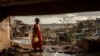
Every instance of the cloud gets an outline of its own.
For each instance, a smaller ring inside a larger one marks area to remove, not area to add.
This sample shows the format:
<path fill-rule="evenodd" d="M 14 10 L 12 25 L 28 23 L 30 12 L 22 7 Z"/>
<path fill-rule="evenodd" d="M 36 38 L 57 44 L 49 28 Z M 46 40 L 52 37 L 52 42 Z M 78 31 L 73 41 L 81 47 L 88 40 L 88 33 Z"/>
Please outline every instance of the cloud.
<path fill-rule="evenodd" d="M 90 12 L 85 12 L 75 13 L 73 14 L 77 14 L 79 16 L 100 16 L 100 11 L 94 11 Z"/>
<path fill-rule="evenodd" d="M 98 12 L 83 12 L 79 13 L 67 14 L 63 14 L 49 15 L 42 15 L 28 16 L 15 16 L 15 19 L 21 20 L 25 23 L 30 24 L 34 24 L 34 22 L 35 24 L 34 19 L 38 17 L 39 18 L 40 18 L 42 24 L 56 23 L 61 23 L 59 20 L 63 19 L 65 17 L 70 16 L 68 17 L 73 16 L 75 17 L 69 20 L 71 21 L 68 22 L 74 23 L 78 20 L 86 20 L 90 17 L 88 16 L 92 16 L 92 18 L 96 18 L 93 16 L 99 16 L 100 18 L 99 14 L 100 16 L 100 11 L 96 11 Z M 66 19 L 68 19 L 67 17 Z"/>

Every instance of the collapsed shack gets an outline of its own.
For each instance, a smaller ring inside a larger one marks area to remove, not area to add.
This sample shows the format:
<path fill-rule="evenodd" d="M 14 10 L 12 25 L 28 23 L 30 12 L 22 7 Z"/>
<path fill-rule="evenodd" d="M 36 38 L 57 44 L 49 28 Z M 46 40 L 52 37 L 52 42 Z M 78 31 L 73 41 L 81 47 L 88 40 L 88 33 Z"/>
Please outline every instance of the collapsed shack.
<path fill-rule="evenodd" d="M 25 24 L 18 26 L 19 27 L 14 27 L 12 31 L 13 31 L 12 35 L 14 36 L 12 37 L 28 37 L 29 35 L 28 31 L 29 33 L 28 29 L 29 31 L 28 25 L 23 25 Z"/>
<path fill-rule="evenodd" d="M 26 25 L 23 21 L 19 20 L 13 20 L 14 19 L 13 17 L 11 22 L 13 23 L 11 23 L 11 27 L 12 31 L 11 29 L 11 34 L 13 38 L 22 37 L 28 37 L 30 32 L 31 26 L 27 24 Z"/>

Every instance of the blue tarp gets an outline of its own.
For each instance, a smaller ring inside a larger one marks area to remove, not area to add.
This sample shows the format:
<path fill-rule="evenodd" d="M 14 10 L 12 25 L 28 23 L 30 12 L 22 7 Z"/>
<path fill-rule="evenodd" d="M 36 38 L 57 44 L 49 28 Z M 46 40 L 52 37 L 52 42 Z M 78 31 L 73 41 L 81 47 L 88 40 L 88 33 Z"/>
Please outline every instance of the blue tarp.
<path fill-rule="evenodd" d="M 82 39 L 84 36 L 84 34 L 82 33 L 76 33 L 75 35 L 76 39 Z"/>

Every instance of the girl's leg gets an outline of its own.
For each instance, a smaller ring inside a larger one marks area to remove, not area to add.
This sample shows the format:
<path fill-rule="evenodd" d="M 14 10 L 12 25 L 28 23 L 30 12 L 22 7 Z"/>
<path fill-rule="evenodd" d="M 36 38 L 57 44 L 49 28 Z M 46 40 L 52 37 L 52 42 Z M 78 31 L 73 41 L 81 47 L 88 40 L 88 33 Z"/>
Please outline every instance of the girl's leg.
<path fill-rule="evenodd" d="M 34 48 L 34 52 L 35 51 L 38 49 Z"/>
<path fill-rule="evenodd" d="M 43 49 L 41 48 L 39 48 L 40 52 L 43 52 Z"/>

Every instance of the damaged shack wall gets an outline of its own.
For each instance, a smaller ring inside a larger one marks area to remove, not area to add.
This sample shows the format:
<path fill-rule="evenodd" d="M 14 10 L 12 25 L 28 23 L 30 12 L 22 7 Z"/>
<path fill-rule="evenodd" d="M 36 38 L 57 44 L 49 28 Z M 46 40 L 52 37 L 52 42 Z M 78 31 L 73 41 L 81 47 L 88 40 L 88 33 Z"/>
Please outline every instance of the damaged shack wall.
<path fill-rule="evenodd" d="M 2 50 L 2 49 L 10 46 L 10 32 L 9 21 L 9 17 L 6 18 L 0 22 L 0 50 Z"/>

